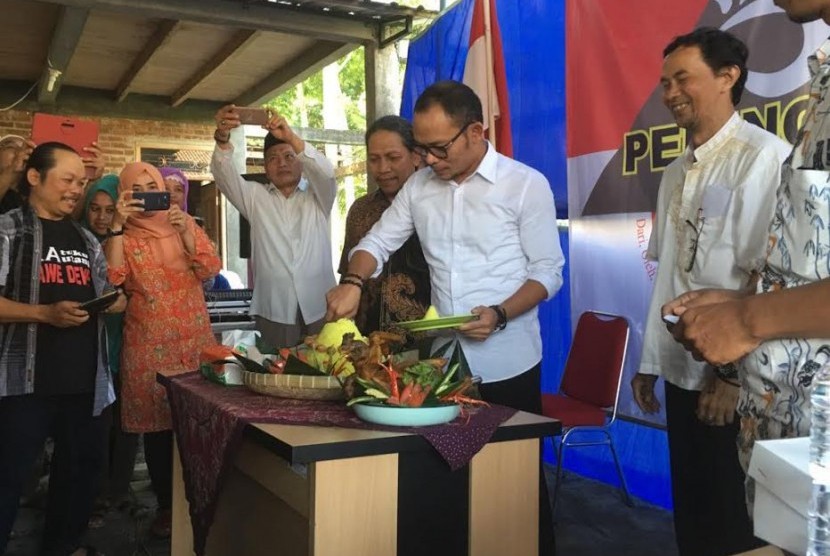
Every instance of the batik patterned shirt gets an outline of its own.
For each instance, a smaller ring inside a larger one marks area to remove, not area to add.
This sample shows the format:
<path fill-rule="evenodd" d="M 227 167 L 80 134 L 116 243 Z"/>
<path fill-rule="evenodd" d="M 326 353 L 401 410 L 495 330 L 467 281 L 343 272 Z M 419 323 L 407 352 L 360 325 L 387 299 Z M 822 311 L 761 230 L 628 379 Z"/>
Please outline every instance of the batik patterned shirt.
<path fill-rule="evenodd" d="M 830 39 L 809 60 L 812 76 L 809 99 L 803 123 L 792 151 L 782 168 L 782 180 L 777 192 L 777 203 L 769 238 L 769 255 L 757 286 L 758 293 L 800 286 L 830 277 L 830 154 L 830 99 L 827 94 L 830 87 Z M 808 435 L 810 420 L 809 391 L 815 371 L 830 360 L 830 339 L 787 338 L 765 342 L 742 361 L 742 388 L 737 409 L 741 417 L 741 431 L 738 443 L 741 462 L 746 469 L 755 439 L 783 438 Z"/>

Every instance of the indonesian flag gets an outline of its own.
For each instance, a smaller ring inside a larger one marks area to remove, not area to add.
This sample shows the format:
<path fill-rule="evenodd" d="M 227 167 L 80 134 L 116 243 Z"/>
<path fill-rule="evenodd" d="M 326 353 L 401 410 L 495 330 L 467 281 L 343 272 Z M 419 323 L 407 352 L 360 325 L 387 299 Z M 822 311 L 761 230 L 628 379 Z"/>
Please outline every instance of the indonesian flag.
<path fill-rule="evenodd" d="M 502 43 L 496 13 L 495 0 L 475 0 L 470 31 L 469 46 L 463 78 L 463 82 L 474 90 L 481 100 L 482 104 L 485 130 L 489 139 L 495 144 L 497 151 L 507 156 L 512 156 L 512 140 L 510 125 L 508 94 L 505 65 L 502 48 Z M 495 136 L 490 128 L 491 122 L 495 130 Z M 485 6 L 485 2 L 489 2 L 489 9 Z"/>

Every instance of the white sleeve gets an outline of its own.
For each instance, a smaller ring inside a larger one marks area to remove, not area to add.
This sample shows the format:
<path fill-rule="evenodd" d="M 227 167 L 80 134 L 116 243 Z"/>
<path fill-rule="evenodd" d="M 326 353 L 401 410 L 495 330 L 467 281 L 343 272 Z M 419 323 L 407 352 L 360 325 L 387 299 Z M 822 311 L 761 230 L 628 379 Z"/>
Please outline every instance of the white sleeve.
<path fill-rule="evenodd" d="M 734 257 L 737 267 L 750 274 L 762 268 L 767 258 L 769 241 L 769 227 L 773 219 L 776 203 L 776 192 L 781 180 L 781 164 L 784 156 L 772 145 L 760 151 L 757 158 L 749 167 L 749 171 L 743 184 L 736 192 L 732 217 L 732 244 L 735 248 Z"/>
<path fill-rule="evenodd" d="M 303 173 L 306 178 L 311 192 L 314 196 L 323 212 L 327 215 L 331 212 L 337 193 L 337 187 L 334 172 L 334 168 L 330 161 L 318 150 L 306 141 L 304 149 L 300 155 L 303 165 Z"/>
<path fill-rule="evenodd" d="M 554 198 L 548 181 L 541 173 L 531 172 L 519 209 L 519 232 L 521 245 L 528 262 L 528 278 L 541 283 L 547 291 L 547 299 L 551 299 L 559 290 L 563 282 L 562 272 L 564 265 L 564 258 L 559 239 Z"/>
<path fill-rule="evenodd" d="M 233 148 L 225 150 L 215 146 L 210 168 L 218 188 L 246 219 L 250 220 L 249 215 L 252 211 L 253 201 L 253 187 L 259 186 L 253 182 L 247 182 L 237 171 L 233 163 Z"/>
<path fill-rule="evenodd" d="M 414 223 L 412 218 L 411 207 L 412 200 L 410 194 L 414 188 L 410 179 L 403 187 L 395 197 L 390 207 L 384 211 L 381 217 L 371 229 L 349 253 L 350 260 L 356 251 L 365 251 L 372 255 L 377 262 L 377 266 L 371 277 L 376 277 L 380 275 L 384 265 L 391 255 L 399 249 L 414 232 Z"/>

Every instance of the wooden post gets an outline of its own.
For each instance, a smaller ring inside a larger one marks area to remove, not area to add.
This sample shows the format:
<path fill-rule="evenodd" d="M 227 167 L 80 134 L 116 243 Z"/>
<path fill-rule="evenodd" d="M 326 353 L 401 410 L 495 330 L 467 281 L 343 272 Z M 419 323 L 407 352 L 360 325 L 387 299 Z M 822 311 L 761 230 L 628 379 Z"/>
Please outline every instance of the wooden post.
<path fill-rule="evenodd" d="M 381 49 L 375 44 L 366 44 L 365 49 L 366 116 L 367 127 L 378 118 L 385 115 L 398 115 L 400 111 L 402 83 L 401 85 L 399 61 L 396 48 L 393 44 Z M 376 189 L 376 185 L 369 180 L 367 189 L 370 193 Z"/>

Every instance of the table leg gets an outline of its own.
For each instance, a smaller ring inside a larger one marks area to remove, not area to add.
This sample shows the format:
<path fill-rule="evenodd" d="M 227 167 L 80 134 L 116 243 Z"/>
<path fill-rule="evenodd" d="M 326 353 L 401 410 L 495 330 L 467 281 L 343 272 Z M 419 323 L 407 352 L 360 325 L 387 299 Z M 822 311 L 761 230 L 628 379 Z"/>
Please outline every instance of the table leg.
<path fill-rule="evenodd" d="M 382 455 L 316 462 L 310 466 L 310 487 L 311 509 L 309 521 L 310 554 L 318 556 L 371 555 L 395 555 L 397 548 L 397 504 L 398 458 L 397 454 Z"/>
<path fill-rule="evenodd" d="M 470 503 L 469 556 L 499 556 L 507 554 L 514 556 L 536 556 L 538 552 L 539 486 L 539 439 L 531 439 L 487 444 L 473 459 L 470 465 Z"/>
<path fill-rule="evenodd" d="M 190 556 L 194 554 L 192 529 L 189 511 L 189 504 L 186 498 L 181 462 L 177 443 L 174 435 L 173 450 L 172 475 L 173 480 L 172 515 L 171 556 Z"/>

